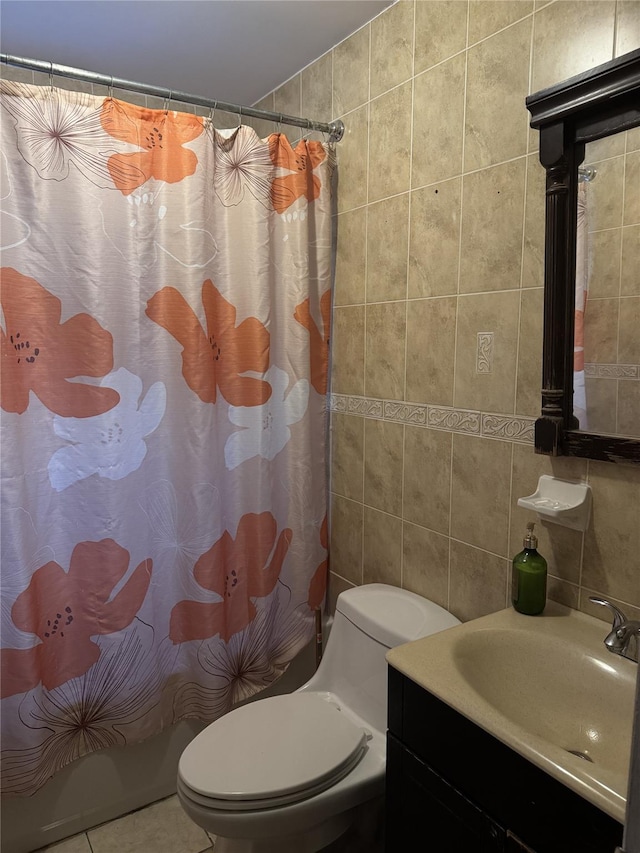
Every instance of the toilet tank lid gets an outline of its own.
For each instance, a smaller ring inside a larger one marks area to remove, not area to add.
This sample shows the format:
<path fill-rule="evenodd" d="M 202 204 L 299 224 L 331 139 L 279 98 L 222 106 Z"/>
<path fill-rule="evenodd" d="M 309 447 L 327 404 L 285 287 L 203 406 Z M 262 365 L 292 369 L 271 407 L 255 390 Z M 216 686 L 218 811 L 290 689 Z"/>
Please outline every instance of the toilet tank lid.
<path fill-rule="evenodd" d="M 382 583 L 372 583 L 344 591 L 339 595 L 335 609 L 365 633 L 389 648 L 420 638 L 461 623 L 458 619 L 439 605 L 412 592 Z"/>

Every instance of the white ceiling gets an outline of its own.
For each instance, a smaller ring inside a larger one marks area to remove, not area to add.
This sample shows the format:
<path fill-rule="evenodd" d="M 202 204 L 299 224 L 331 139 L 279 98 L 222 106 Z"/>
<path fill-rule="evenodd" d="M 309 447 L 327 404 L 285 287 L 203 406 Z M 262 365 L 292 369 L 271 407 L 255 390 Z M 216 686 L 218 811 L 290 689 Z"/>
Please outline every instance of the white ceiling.
<path fill-rule="evenodd" d="M 1 0 L 0 5 L 0 47 L 4 53 L 82 68 L 108 75 L 242 105 L 253 104 L 375 16 L 395 0 Z M 330 116 L 307 116 L 315 120 L 328 121 Z"/>

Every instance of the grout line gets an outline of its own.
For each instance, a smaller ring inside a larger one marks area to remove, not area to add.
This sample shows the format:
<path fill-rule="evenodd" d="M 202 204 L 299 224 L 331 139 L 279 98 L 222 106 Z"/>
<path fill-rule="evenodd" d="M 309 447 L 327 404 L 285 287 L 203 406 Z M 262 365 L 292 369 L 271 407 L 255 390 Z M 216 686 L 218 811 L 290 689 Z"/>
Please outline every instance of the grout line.
<path fill-rule="evenodd" d="M 523 203 L 522 214 L 522 233 L 520 259 L 520 279 L 519 283 L 520 295 L 518 302 L 518 312 L 516 332 L 516 345 L 514 378 L 513 401 L 513 409 L 514 415 L 517 411 L 519 371 L 520 343 L 522 332 L 522 320 L 523 310 L 522 306 L 524 293 L 523 281 L 524 277 L 525 240 L 526 236 L 528 187 L 528 179 L 529 157 L 525 157 L 524 182 Z"/>
<path fill-rule="evenodd" d="M 376 199 L 373 203 L 380 203 L 410 193 L 438 186 L 464 177 L 482 172 L 524 159 L 537 152 L 525 152 L 523 154 L 478 168 L 460 172 L 434 182 L 413 186 L 409 189 Z M 339 211 L 339 215 L 366 207 L 369 202 L 368 201 L 350 208 Z M 367 103 L 362 106 L 368 106 Z"/>
<path fill-rule="evenodd" d="M 463 225 L 464 183 L 464 177 L 460 181 L 460 199 L 459 230 L 457 276 L 456 301 L 456 312 L 454 330 L 453 365 L 453 378 L 452 401 L 455 407 L 456 393 L 457 351 L 459 308 L 462 250 Z M 461 166 L 464 170 L 465 146 L 465 139 L 468 67 L 468 51 L 465 51 L 465 60 L 464 92 L 462 126 Z M 467 35 L 466 40 L 468 41 L 470 10 L 469 4 L 467 4 Z"/>
<path fill-rule="evenodd" d="M 401 522 L 401 587 L 404 587 L 404 549 L 405 517 L 405 506 L 404 502 L 405 488 L 405 463 L 406 441 L 406 427 L 403 423 L 402 436 L 402 441 L 401 445 L 402 449 L 401 491 L 400 500 Z"/>
<path fill-rule="evenodd" d="M 535 19 L 535 9 L 513 22 L 472 43 L 469 43 L 469 4 L 467 7 L 467 31 L 465 39 L 465 45 L 462 49 L 450 54 L 445 58 L 423 69 L 414 76 L 418 77 L 442 65 L 446 62 L 455 57 L 484 42 L 488 41 L 495 36 L 518 25 L 530 17 Z M 417 2 L 428 2 L 428 0 L 417 0 Z"/>
<path fill-rule="evenodd" d="M 622 302 L 620 301 L 628 297 L 622 293 L 623 273 L 623 259 L 624 255 L 623 250 L 625 238 L 625 230 L 624 217 L 626 194 L 627 163 L 629 140 L 629 134 L 625 133 L 625 152 L 623 156 L 622 204 L 622 224 L 620 232 L 619 268 L 618 299 L 617 349 L 616 349 L 618 364 L 620 360 L 620 321 Z M 618 380 L 616 386 L 615 417 L 616 432 L 620 432 L 619 415 L 620 417 L 620 393 L 622 386 Z M 616 20 L 617 22 L 618 3 L 616 1 Z"/>
<path fill-rule="evenodd" d="M 618 296 L 617 306 L 618 312 L 616 327 L 616 361 L 620 363 L 620 336 L 621 330 L 620 321 L 620 317 L 622 278 L 622 251 L 624 234 L 622 230 L 624 226 L 626 195 L 627 163 L 627 155 L 626 151 L 627 145 L 628 135 L 625 135 L 625 152 L 622 157 L 622 187 L 620 235 L 619 273 Z M 619 382 L 616 383 L 615 406 L 615 423 L 617 433 L 619 430 L 620 402 L 619 398 L 621 386 Z M 616 18 L 618 5 L 616 1 Z"/>
<path fill-rule="evenodd" d="M 449 468 L 449 477 L 450 481 L 449 486 L 448 531 L 447 535 L 449 540 L 448 545 L 447 585 L 447 606 L 450 610 L 451 602 L 451 565 L 452 539 L 452 516 L 453 494 L 454 472 L 454 442 L 453 433 L 451 433 L 449 444 L 450 459 Z"/>
<path fill-rule="evenodd" d="M 457 283 L 456 292 L 456 309 L 454 331 L 452 405 L 455 405 L 456 389 L 457 351 L 460 289 L 462 251 L 463 219 L 464 180 L 462 176 L 464 172 L 465 152 L 467 91 L 468 71 L 468 51 L 470 16 L 470 4 L 467 2 L 467 14 L 465 44 L 465 62 L 463 104 L 462 131 L 460 193 L 460 202 Z M 449 443 L 450 454 L 449 465 L 449 486 L 448 539 L 447 596 L 447 608 L 451 610 L 452 552 L 453 542 L 452 531 L 455 439 L 452 431 Z"/>
<path fill-rule="evenodd" d="M 371 26 L 369 26 L 368 37 L 368 60 L 367 69 L 368 79 L 367 84 L 366 121 L 367 136 L 366 155 L 366 188 L 365 197 L 366 201 L 365 224 L 365 293 L 363 333 L 364 341 L 362 386 L 366 396 L 367 386 L 367 343 L 368 313 L 368 248 L 369 230 L 368 217 L 370 200 L 369 195 L 369 182 L 371 142 L 371 119 L 370 110 L 371 100 L 370 96 L 371 90 Z M 364 520 L 363 518 L 362 533 L 362 572 L 364 565 Z"/>
<path fill-rule="evenodd" d="M 412 70 L 409 133 L 409 164 L 408 187 L 407 235 L 405 285 L 404 299 L 405 303 L 405 325 L 404 360 L 402 398 L 406 400 L 407 388 L 407 360 L 408 354 L 409 284 L 411 246 L 411 213 L 412 201 L 411 190 L 413 175 L 413 147 L 414 125 L 415 89 L 413 72 L 415 67 L 415 42 L 416 8 L 414 1 L 413 10 L 412 53 Z"/>
<path fill-rule="evenodd" d="M 366 504 L 366 492 L 365 490 L 366 476 L 367 442 L 366 436 L 367 430 L 366 419 L 363 418 L 362 431 L 362 492 L 363 513 L 362 534 L 362 545 L 361 549 L 362 557 L 362 571 L 363 583 L 364 581 L 364 576 L 363 572 L 364 566 L 364 507 Z"/>
<path fill-rule="evenodd" d="M 367 143 L 366 148 L 365 225 L 365 236 L 364 307 L 363 340 L 363 365 L 362 386 L 366 395 L 367 357 L 367 344 L 368 338 L 367 334 L 368 320 L 368 258 L 369 224 L 368 219 L 370 199 L 369 194 L 369 179 L 371 155 L 371 52 L 372 32 L 371 21 L 366 24 L 368 28 L 367 83 L 366 118 Z M 362 497 L 363 501 L 361 533 L 360 564 L 359 571 L 361 583 L 365 582 L 364 572 L 365 560 L 365 505 L 364 501 L 365 495 L 365 480 L 366 436 L 366 424 L 363 424 L 363 468 Z"/>
<path fill-rule="evenodd" d="M 583 531 L 581 537 L 579 561 L 578 584 L 578 604 L 582 605 L 583 577 L 584 559 L 585 547 L 586 531 Z M 591 476 L 590 465 L 590 461 L 587 457 L 586 462 L 585 482 L 591 486 L 590 480 Z M 593 504 L 591 507 L 591 515 L 593 512 Z M 591 517 L 590 523 L 593 524 L 593 518 Z"/>
<path fill-rule="evenodd" d="M 614 226 L 603 228 L 589 230 L 589 235 L 611 232 L 619 230 L 624 231 L 624 229 L 631 229 L 637 227 L 638 223 L 631 223 L 626 225 L 622 224 L 621 226 Z"/>
<path fill-rule="evenodd" d="M 509 498 L 507 518 L 507 543 L 506 548 L 507 554 L 511 553 L 511 536 L 512 518 L 514 506 L 514 468 L 515 446 L 512 441 L 511 446 L 510 471 L 509 484 Z M 507 566 L 506 586 L 505 597 L 505 606 L 508 607 L 511 603 L 509 599 L 509 574 L 508 576 L 509 567 Z"/>
<path fill-rule="evenodd" d="M 408 297 L 407 301 L 411 302 L 447 300 L 458 297 L 461 299 L 472 298 L 480 296 L 497 295 L 521 292 L 520 287 L 486 291 L 483 290 L 460 293 L 441 294 L 430 296 L 414 296 Z M 369 302 L 363 302 L 341 303 L 335 307 L 354 307 L 370 305 L 385 305 L 406 301 L 400 298 Z M 531 292 L 538 291 L 543 289 L 543 284 L 534 286 L 521 288 L 524 291 Z M 614 296 L 605 296 L 601 297 L 592 297 L 592 301 L 611 299 L 617 298 Z M 638 297 L 633 294 L 620 296 L 621 299 L 634 299 Z M 356 395 L 352 394 L 346 396 L 370 396 L 368 395 Z M 469 408 L 463 406 L 460 408 Z"/>
<path fill-rule="evenodd" d="M 411 192 L 413 176 L 413 148 L 415 97 L 415 58 L 416 36 L 416 0 L 414 0 L 413 9 L 411 75 L 411 105 L 409 133 L 409 164 L 407 234 L 405 295 L 405 338 L 403 400 L 407 394 L 407 376 L 409 293 L 410 261 L 411 255 L 411 223 L 412 197 Z M 404 570 L 404 554 L 405 512 L 404 500 L 405 490 L 405 461 L 406 439 L 406 425 L 402 425 L 401 479 L 400 509 L 401 515 L 400 585 L 403 589 L 405 585 Z"/>

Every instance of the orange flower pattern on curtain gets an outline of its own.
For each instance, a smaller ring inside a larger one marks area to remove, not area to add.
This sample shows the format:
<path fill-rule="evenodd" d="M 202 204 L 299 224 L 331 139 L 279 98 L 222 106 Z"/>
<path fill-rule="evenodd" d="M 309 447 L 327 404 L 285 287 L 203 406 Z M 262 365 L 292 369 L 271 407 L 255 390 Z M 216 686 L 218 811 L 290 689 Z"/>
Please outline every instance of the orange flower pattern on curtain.
<path fill-rule="evenodd" d="M 198 137 L 204 130 L 202 118 L 192 115 L 161 110 L 150 110 L 112 99 L 106 99 L 101 114 L 101 124 L 110 136 L 143 149 L 138 152 L 113 154 L 108 161 L 108 168 L 116 187 L 126 196 L 152 178 L 172 184 L 194 174 L 198 161 L 196 154 L 183 146 Z"/>
<path fill-rule="evenodd" d="M 210 120 L 79 93 L 0 80 L 3 167 L 9 189 L 1 200 L 3 220 L 13 223 L 2 272 L 1 394 L 2 420 L 2 610 L 0 652 L 3 795 L 31 795 L 64 766 L 91 750 L 140 741 L 189 716 L 209 722 L 277 679 L 314 633 L 313 607 L 321 606 L 326 589 L 327 547 L 325 460 L 327 371 L 330 311 L 333 147 L 317 143 L 290 144 L 282 134 L 261 140 L 253 130 L 214 131 Z"/>
<path fill-rule="evenodd" d="M 222 602 L 206 603 L 185 600 L 178 603 L 171 612 L 170 637 L 176 643 L 207 638 L 219 634 L 225 642 L 252 622 L 258 612 L 251 598 L 264 598 L 274 589 L 291 541 L 292 531 L 288 529 L 282 530 L 276 541 L 277 523 L 271 513 L 265 512 L 258 515 L 250 513 L 241 518 L 234 540 L 228 531 L 195 563 L 194 577 L 201 586 L 222 596 Z"/>
<path fill-rule="evenodd" d="M 289 173 L 284 175 L 275 177 L 272 182 L 271 193 L 273 209 L 282 214 L 298 199 L 304 197 L 310 203 L 319 197 L 321 186 L 320 178 L 312 172 L 326 159 L 326 151 L 319 142 L 300 140 L 294 150 L 284 134 L 274 134 L 269 139 L 270 154 L 273 165 Z"/>
<path fill-rule="evenodd" d="M 0 649 L 1 698 L 30 690 L 41 682 L 46 689 L 50 690 L 86 672 L 100 657 L 100 649 L 91 636 L 114 633 L 128 626 L 140 608 L 148 589 L 151 578 L 152 561 L 148 559 L 140 563 L 127 581 L 111 599 L 113 591 L 129 568 L 129 552 L 110 538 L 97 542 L 82 542 L 74 547 L 68 572 L 55 562 L 49 562 L 34 573 L 27 589 L 18 596 L 12 608 L 12 620 L 23 631 L 37 636 L 41 643 L 29 649 Z"/>
<path fill-rule="evenodd" d="M 188 385 L 204 403 L 216 403 L 218 387 L 226 401 L 237 406 L 259 406 L 269 399 L 271 388 L 267 382 L 240 375 L 247 371 L 266 372 L 269 364 L 269 332 L 255 317 L 249 317 L 236 327 L 236 309 L 220 293 L 208 279 L 202 286 L 202 301 L 205 313 L 207 328 L 205 332 L 192 309 L 182 295 L 174 287 L 167 287 L 158 292 L 148 301 L 146 315 L 171 334 L 182 346 L 182 373 Z"/>
<path fill-rule="evenodd" d="M 320 311 L 322 319 L 322 330 L 320 330 L 311 314 L 309 297 L 296 307 L 294 314 L 295 319 L 309 332 L 310 367 L 311 383 L 316 391 L 324 396 L 327 392 L 328 384 L 329 340 L 331 316 L 331 291 L 327 290 L 320 299 Z"/>
<path fill-rule="evenodd" d="M 114 390 L 66 380 L 81 376 L 104 377 L 113 367 L 112 336 L 86 313 L 78 314 L 61 323 L 62 305 L 60 299 L 50 293 L 35 280 L 9 268 L 0 270 L 1 280 L 0 299 L 5 318 L 6 331 L 0 331 L 1 361 L 1 408 L 8 412 L 23 413 L 29 405 L 29 391 L 33 392 L 47 408 L 60 416 L 82 418 L 105 413 L 119 402 L 119 395 Z"/>

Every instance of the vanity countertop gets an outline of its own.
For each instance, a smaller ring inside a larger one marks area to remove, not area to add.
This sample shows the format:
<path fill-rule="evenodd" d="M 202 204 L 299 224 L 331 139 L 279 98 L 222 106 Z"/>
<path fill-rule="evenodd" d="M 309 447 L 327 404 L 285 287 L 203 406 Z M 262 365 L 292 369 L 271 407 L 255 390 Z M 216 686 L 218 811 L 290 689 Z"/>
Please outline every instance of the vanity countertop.
<path fill-rule="evenodd" d="M 609 652 L 602 642 L 608 631 L 608 623 L 550 601 L 541 616 L 525 616 L 509 608 L 397 647 L 386 653 L 389 664 L 553 777 L 615 819 L 624 823 L 637 664 Z"/>

